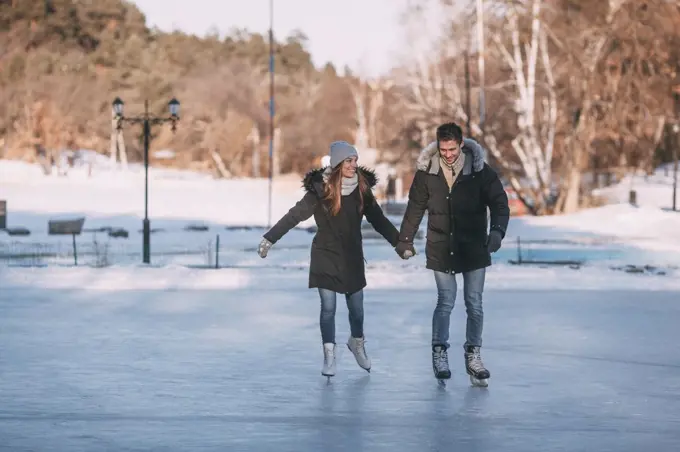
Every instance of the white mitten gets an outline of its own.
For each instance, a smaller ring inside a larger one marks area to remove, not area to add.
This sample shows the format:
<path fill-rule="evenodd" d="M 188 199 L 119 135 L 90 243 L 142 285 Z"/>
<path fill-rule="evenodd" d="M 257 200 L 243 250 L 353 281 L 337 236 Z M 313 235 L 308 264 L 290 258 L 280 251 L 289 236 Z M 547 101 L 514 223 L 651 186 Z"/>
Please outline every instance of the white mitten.
<path fill-rule="evenodd" d="M 258 247 L 258 253 L 261 258 L 265 258 L 267 255 L 269 250 L 273 244 L 268 240 L 265 238 L 263 238 Z"/>

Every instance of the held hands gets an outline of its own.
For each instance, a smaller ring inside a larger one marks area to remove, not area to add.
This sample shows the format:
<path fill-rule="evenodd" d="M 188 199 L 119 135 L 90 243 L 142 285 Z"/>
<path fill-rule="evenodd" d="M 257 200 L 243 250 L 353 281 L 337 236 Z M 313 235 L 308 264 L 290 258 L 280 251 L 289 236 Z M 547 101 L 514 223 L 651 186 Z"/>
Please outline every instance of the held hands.
<path fill-rule="evenodd" d="M 495 253 L 500 249 L 502 241 L 502 237 L 500 232 L 496 230 L 492 230 L 489 234 L 486 245 L 489 253 Z"/>
<path fill-rule="evenodd" d="M 267 255 L 269 250 L 273 244 L 268 240 L 265 238 L 263 238 L 258 247 L 257 251 L 259 255 L 261 258 L 265 258 Z"/>
<path fill-rule="evenodd" d="M 399 242 L 395 248 L 395 250 L 402 259 L 406 260 L 412 257 L 417 253 L 413 245 L 413 244 L 405 242 Z"/>

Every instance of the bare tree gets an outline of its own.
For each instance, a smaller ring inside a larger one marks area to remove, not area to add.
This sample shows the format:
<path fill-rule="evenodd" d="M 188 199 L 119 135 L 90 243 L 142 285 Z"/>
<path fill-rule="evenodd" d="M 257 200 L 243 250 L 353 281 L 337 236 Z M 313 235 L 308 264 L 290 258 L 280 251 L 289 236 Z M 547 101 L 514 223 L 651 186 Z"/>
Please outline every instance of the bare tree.
<path fill-rule="evenodd" d="M 505 44 L 505 36 L 499 32 L 491 33 L 499 55 L 511 70 L 514 92 L 514 102 L 518 133 L 511 143 L 514 151 L 522 167 L 522 176 L 527 182 L 526 189 L 531 191 L 532 207 L 535 213 L 543 213 L 549 206 L 552 184 L 552 159 L 555 141 L 557 114 L 557 104 L 555 90 L 555 81 L 551 64 L 546 33 L 542 28 L 540 15 L 542 0 L 528 0 L 508 5 L 507 20 L 504 30 L 509 39 L 510 47 Z M 527 37 L 523 39 L 519 23 L 523 8 L 527 8 L 530 16 L 530 31 Z M 504 156 L 496 149 L 492 148 L 493 155 L 505 167 L 509 167 Z M 525 191 L 519 186 L 515 186 L 516 191 Z"/>
<path fill-rule="evenodd" d="M 573 126 L 564 143 L 566 153 L 569 157 L 566 161 L 566 170 L 556 208 L 559 212 L 574 212 L 579 208 L 580 202 L 582 173 L 588 148 L 594 136 L 595 131 L 594 124 L 592 120 L 593 108 L 598 92 L 595 85 L 597 74 L 596 69 L 606 50 L 606 45 L 611 38 L 609 32 L 617 14 L 628 0 L 608 0 L 597 5 L 606 7 L 602 24 L 580 29 L 577 33 L 572 33 L 573 38 L 566 34 L 563 38 L 573 41 L 567 50 L 572 52 L 573 58 L 568 59 L 569 65 L 566 69 L 571 85 L 570 89 L 578 100 Z M 574 76 L 578 70 L 578 77 Z"/>
<path fill-rule="evenodd" d="M 392 80 L 385 78 L 375 78 L 363 80 L 359 79 L 353 81 L 349 85 L 355 108 L 355 116 L 356 128 L 352 131 L 355 137 L 355 144 L 360 148 L 378 148 L 380 139 L 378 130 L 381 110 L 385 107 L 385 94 L 395 85 Z"/>

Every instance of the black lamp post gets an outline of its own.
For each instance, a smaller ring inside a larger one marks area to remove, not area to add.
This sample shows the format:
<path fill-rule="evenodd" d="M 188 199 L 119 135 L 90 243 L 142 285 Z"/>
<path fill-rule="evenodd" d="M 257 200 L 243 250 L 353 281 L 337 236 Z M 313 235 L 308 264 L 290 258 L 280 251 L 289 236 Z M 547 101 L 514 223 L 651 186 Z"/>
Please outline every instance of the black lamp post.
<path fill-rule="evenodd" d="M 121 99 L 117 97 L 112 104 L 114 112 L 116 116 L 118 130 L 122 129 L 122 123 L 126 122 L 134 124 L 139 123 L 143 124 L 144 154 L 145 182 L 144 213 L 143 226 L 143 263 L 150 264 L 150 225 L 148 215 L 148 178 L 149 156 L 149 146 L 151 125 L 160 124 L 171 121 L 173 133 L 176 129 L 176 124 L 179 120 L 179 113 L 180 103 L 174 97 L 168 104 L 170 116 L 166 117 L 160 117 L 150 114 L 148 108 L 148 101 L 145 101 L 145 109 L 142 115 L 134 117 L 128 117 L 124 116 L 124 103 Z"/>

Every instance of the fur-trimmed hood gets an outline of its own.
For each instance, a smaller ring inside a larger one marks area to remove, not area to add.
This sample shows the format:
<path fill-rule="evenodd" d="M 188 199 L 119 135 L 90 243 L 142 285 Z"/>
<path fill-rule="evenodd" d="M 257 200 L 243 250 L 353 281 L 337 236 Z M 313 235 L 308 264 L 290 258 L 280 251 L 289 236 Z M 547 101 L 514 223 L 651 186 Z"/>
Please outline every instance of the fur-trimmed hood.
<path fill-rule="evenodd" d="M 314 169 L 308 172 L 303 179 L 303 187 L 305 191 L 319 194 L 323 194 L 323 185 L 327 180 L 331 173 L 331 166 L 326 166 L 328 167 Z M 359 166 L 356 171 L 361 174 L 367 181 L 369 188 L 373 188 L 377 184 L 378 180 L 375 172 L 365 167 Z"/>
<path fill-rule="evenodd" d="M 480 172 L 484 167 L 486 154 L 484 148 L 474 140 L 469 138 L 464 138 L 462 151 L 466 156 L 465 163 L 463 169 L 462 174 L 466 175 L 472 172 Z M 438 174 L 440 167 L 440 158 L 436 141 L 432 142 L 421 151 L 417 159 L 416 164 L 417 170 L 426 171 L 431 174 Z"/>

